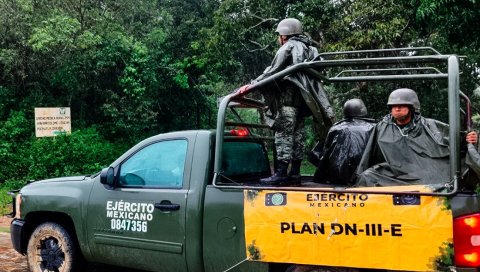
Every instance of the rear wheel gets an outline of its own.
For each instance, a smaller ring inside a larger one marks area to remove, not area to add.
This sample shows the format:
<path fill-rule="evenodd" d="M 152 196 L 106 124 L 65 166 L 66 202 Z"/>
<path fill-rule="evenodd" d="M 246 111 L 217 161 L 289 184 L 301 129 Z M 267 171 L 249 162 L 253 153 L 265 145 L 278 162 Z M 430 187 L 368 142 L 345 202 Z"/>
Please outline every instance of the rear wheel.
<path fill-rule="evenodd" d="M 30 237 L 27 249 L 27 257 L 29 268 L 31 272 L 69 272 L 78 271 L 81 259 L 77 257 L 77 251 L 71 237 L 65 229 L 56 223 L 48 222 L 40 225 L 36 228 Z"/>

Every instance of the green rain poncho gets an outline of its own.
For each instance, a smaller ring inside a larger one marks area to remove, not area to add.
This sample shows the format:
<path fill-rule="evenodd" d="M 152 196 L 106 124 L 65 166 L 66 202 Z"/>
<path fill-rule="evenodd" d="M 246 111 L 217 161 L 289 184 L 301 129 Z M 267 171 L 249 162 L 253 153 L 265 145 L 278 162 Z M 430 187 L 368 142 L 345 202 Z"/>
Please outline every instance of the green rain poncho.
<path fill-rule="evenodd" d="M 404 133 L 394 122 L 390 113 L 382 121 L 377 124 L 375 129 L 371 136 L 356 172 L 358 176 L 355 187 L 388 186 L 410 185 L 419 184 L 423 185 L 434 184 L 444 184 L 450 180 L 449 153 L 450 155 L 448 138 L 449 130 L 449 126 L 441 122 L 415 115 L 414 120 L 414 125 L 410 130 Z M 462 163 L 462 169 L 467 167 Z"/>
<path fill-rule="evenodd" d="M 267 124 L 272 126 L 278 113 L 278 108 L 282 106 L 280 102 L 280 91 L 282 84 L 292 84 L 297 87 L 306 105 L 302 110 L 307 110 L 313 117 L 315 124 L 315 129 L 320 138 L 324 138 L 334 122 L 334 113 L 322 86 L 321 82 L 303 72 L 298 72 L 284 77 L 281 81 L 275 82 L 269 88 L 262 90 L 266 106 Z M 266 68 L 262 75 L 251 82 L 253 84 L 259 81 L 283 70 L 289 66 L 312 60 L 318 55 L 317 49 L 310 45 L 310 41 L 304 36 L 299 36 L 291 37 L 277 52 L 270 66 Z"/>

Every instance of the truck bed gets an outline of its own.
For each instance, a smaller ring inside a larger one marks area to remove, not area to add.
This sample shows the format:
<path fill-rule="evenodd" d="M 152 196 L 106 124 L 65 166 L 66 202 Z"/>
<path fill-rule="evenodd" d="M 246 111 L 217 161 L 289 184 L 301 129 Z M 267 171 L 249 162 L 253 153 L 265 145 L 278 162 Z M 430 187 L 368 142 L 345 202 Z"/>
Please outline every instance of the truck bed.
<path fill-rule="evenodd" d="M 301 185 L 291 185 L 286 182 L 279 185 L 271 186 L 262 184 L 260 181 L 261 178 L 266 178 L 264 177 L 251 178 L 247 179 L 237 180 L 234 182 L 240 185 L 258 187 L 273 187 L 271 188 L 278 187 L 310 187 L 323 188 L 344 187 L 348 187 L 344 185 L 333 184 L 321 183 L 315 183 L 311 180 L 313 180 L 313 175 L 302 175 L 302 181 Z M 232 183 L 227 183 L 230 184 Z"/>

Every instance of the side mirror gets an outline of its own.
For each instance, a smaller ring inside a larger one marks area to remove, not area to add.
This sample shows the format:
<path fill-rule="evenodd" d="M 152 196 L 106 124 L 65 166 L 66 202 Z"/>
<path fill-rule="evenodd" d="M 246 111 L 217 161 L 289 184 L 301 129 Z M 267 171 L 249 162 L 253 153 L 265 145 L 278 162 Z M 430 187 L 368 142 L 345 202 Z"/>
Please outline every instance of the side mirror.
<path fill-rule="evenodd" d="M 102 169 L 100 176 L 100 181 L 102 184 L 106 184 L 110 186 L 113 186 L 114 180 L 114 169 L 111 167 L 106 168 Z"/>

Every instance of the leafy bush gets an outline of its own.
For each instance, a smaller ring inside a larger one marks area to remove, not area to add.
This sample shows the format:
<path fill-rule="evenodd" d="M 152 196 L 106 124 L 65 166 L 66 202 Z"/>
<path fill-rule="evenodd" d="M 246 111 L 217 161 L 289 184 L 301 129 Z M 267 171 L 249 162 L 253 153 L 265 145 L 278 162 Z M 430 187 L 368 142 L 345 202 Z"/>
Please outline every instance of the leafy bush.
<path fill-rule="evenodd" d="M 55 137 L 35 138 L 32 122 L 26 119 L 24 112 L 11 112 L 9 119 L 0 126 L 0 207 L 4 207 L 6 203 L 10 202 L 11 198 L 4 194 L 8 191 L 21 188 L 27 180 L 38 180 L 56 177 L 78 175 L 91 174 L 99 171 L 110 164 L 128 148 L 126 144 L 108 142 L 94 127 L 76 130 L 70 135 L 63 135 Z M 6 213 L 6 208 L 0 208 L 0 213 Z"/>
<path fill-rule="evenodd" d="M 97 172 L 108 165 L 122 153 L 118 152 L 125 149 L 119 148 L 113 144 L 108 142 L 93 128 L 88 129 L 78 130 L 69 135 L 37 139 L 31 143 L 29 150 L 28 179 L 33 179 L 35 180 L 54 177 L 90 174 Z"/>

